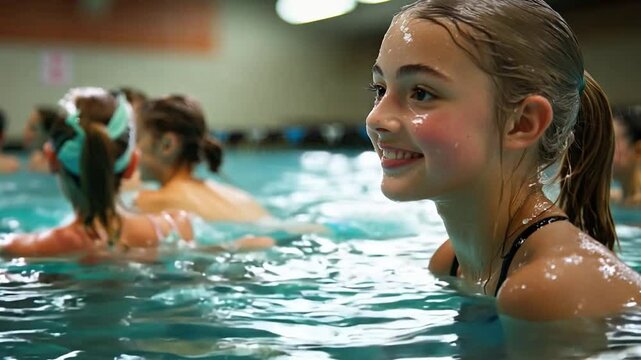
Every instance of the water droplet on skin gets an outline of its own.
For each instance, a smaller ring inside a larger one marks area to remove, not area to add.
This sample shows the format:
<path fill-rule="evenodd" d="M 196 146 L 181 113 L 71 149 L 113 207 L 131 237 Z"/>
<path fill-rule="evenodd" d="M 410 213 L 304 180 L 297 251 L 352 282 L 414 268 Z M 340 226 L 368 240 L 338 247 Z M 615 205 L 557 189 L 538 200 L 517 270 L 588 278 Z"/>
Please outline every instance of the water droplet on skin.
<path fill-rule="evenodd" d="M 584 306 L 583 300 L 581 300 L 577 305 L 577 306 L 574 311 L 574 314 L 577 315 L 578 315 L 581 310 L 583 310 Z"/>
<path fill-rule="evenodd" d="M 631 281 L 637 286 L 641 286 L 641 276 L 635 271 L 621 263 L 617 260 L 612 258 L 612 253 L 604 246 L 594 240 L 585 233 L 579 233 L 578 239 L 579 241 L 579 247 L 591 254 L 599 256 L 598 260 L 600 264 L 598 269 L 601 273 L 606 281 L 610 281 L 614 278 L 625 281 Z"/>
<path fill-rule="evenodd" d="M 426 119 L 428 115 L 426 114 L 421 115 L 415 113 L 415 118 L 411 121 L 413 125 L 418 126 L 423 125 L 423 124 Z"/>
<path fill-rule="evenodd" d="M 595 241 L 585 233 L 582 232 L 578 234 L 579 240 L 579 247 L 583 249 L 592 254 L 598 254 L 603 256 L 607 256 L 607 251 L 605 247 Z"/>
<path fill-rule="evenodd" d="M 552 280 L 556 280 L 558 277 L 557 275 L 549 272 L 545 272 L 545 275 L 544 275 L 546 279 Z"/>
<path fill-rule="evenodd" d="M 583 261 L 583 257 L 579 255 L 576 254 L 565 257 L 563 260 L 566 264 L 578 265 L 582 263 Z"/>
<path fill-rule="evenodd" d="M 616 275 L 617 271 L 616 266 L 614 263 L 613 265 L 611 260 L 606 258 L 600 258 L 599 261 L 600 265 L 598 269 L 602 274 L 604 279 L 608 280 Z"/>
<path fill-rule="evenodd" d="M 408 22 L 407 18 L 404 18 L 403 21 L 400 26 L 400 30 L 403 34 L 403 40 L 407 43 L 409 43 L 413 41 L 413 39 L 412 35 L 409 30 L 409 28 L 407 24 Z"/>
<path fill-rule="evenodd" d="M 528 217 L 527 217 L 522 220 L 522 224 L 527 224 L 530 222 L 542 213 L 548 209 L 548 204 L 544 201 L 540 201 L 534 205 L 533 213 Z"/>
<path fill-rule="evenodd" d="M 459 147 L 460 143 L 458 142 L 456 142 L 454 146 L 455 149 Z"/>
<path fill-rule="evenodd" d="M 558 275 L 556 271 L 555 272 L 556 266 L 556 264 L 552 262 L 547 262 L 546 267 L 544 275 L 546 279 L 552 280 L 556 280 L 558 279 Z"/>

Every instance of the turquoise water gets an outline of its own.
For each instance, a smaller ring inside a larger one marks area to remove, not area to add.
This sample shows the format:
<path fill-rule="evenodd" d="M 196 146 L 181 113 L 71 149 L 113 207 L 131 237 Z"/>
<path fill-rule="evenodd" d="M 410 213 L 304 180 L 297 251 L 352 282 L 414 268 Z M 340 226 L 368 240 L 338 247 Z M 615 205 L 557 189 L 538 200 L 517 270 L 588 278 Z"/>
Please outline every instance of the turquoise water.
<path fill-rule="evenodd" d="M 327 235 L 304 234 L 293 236 L 267 228 L 220 224 L 199 224 L 203 243 L 218 243 L 247 232 L 270 233 L 278 238 L 279 245 L 265 252 L 231 255 L 165 251 L 160 261 L 150 264 L 123 262 L 86 266 L 60 261 L 35 261 L 20 259 L 2 262 L 0 274 L 0 359 L 444 359 L 448 358 L 499 359 L 507 357 L 506 342 L 491 299 L 458 295 L 448 284 L 431 276 L 426 269 L 430 255 L 447 235 L 431 202 L 393 203 L 379 194 L 380 166 L 373 152 L 307 152 L 292 151 L 266 152 L 230 152 L 223 167 L 225 179 L 256 194 L 261 202 L 281 218 L 325 224 L 333 230 Z M 0 179 L 0 232 L 31 231 L 57 225 L 70 214 L 51 176 L 21 173 Z M 637 345 L 641 343 L 641 317 L 634 312 L 609 322 L 607 347 L 593 358 L 621 358 L 639 356 Z M 638 271 L 641 267 L 641 230 L 621 223 L 618 228 L 622 241 L 622 257 Z"/>

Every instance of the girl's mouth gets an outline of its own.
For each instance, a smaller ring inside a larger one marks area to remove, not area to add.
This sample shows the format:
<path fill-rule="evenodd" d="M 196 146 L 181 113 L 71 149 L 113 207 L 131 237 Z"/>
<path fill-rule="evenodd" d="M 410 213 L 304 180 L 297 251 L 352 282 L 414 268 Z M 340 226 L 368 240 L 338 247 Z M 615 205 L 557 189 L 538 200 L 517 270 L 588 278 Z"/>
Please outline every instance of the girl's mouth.
<path fill-rule="evenodd" d="M 407 165 L 416 161 L 424 157 L 424 154 L 404 150 L 388 148 L 382 148 L 382 154 L 381 161 L 382 167 L 387 169 L 396 168 Z"/>

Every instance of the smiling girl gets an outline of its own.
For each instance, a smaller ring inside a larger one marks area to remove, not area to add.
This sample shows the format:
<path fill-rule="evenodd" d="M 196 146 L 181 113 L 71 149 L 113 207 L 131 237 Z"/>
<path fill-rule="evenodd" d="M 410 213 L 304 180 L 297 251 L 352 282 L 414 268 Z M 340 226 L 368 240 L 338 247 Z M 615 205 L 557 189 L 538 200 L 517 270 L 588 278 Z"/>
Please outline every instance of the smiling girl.
<path fill-rule="evenodd" d="M 368 133 L 381 161 L 383 169 L 382 190 L 387 197 L 401 201 L 429 199 L 434 201 L 449 236 L 432 257 L 429 268 L 437 276 L 456 276 L 467 290 L 496 297 L 499 314 L 518 319 L 531 320 L 550 320 L 609 315 L 641 300 L 641 278 L 611 253 L 616 237 L 608 203 L 613 150 L 612 120 L 607 98 L 595 80 L 585 71 L 577 40 L 566 22 L 542 0 L 433 0 L 417 2 L 405 8 L 393 20 L 382 42 L 373 70 L 374 107 L 367 118 Z M 560 194 L 556 202 L 548 199 L 542 189 L 543 171 L 558 164 Z"/>

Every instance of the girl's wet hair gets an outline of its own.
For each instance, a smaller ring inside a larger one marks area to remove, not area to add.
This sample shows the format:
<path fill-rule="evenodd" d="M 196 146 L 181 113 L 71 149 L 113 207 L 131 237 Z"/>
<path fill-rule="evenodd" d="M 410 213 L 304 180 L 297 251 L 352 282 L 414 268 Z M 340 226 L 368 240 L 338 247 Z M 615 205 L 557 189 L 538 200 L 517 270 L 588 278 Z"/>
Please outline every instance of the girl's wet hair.
<path fill-rule="evenodd" d="M 80 173 L 77 175 L 62 166 L 60 170 L 70 181 L 64 182 L 62 186 L 77 188 L 67 192 L 74 207 L 92 237 L 100 238 L 95 226 L 96 219 L 106 229 L 108 240 L 113 241 L 119 237 L 121 221 L 116 211 L 116 195 L 121 183 L 122 173 L 116 174 L 114 170 L 115 161 L 128 149 L 130 128 L 122 134 L 119 138 L 112 140 L 105 129 L 117 107 L 118 101 L 113 95 L 106 92 L 100 95 L 94 94 L 86 96 L 81 95 L 75 98 L 75 106 L 79 114 L 79 124 L 85 133 L 80 161 Z M 54 149 L 57 154 L 66 142 L 74 138 L 78 133 L 66 123 L 65 119 L 61 118 L 54 122 L 50 130 L 50 138 Z"/>
<path fill-rule="evenodd" d="M 507 120 L 521 102 L 530 95 L 542 95 L 550 101 L 554 115 L 550 125 L 540 140 L 538 150 L 540 172 L 554 164 L 560 164 L 557 178 L 560 182 L 559 204 L 574 224 L 611 249 L 617 240 L 609 207 L 609 196 L 614 140 L 612 118 L 607 97 L 594 79 L 584 70 L 583 59 L 576 37 L 562 17 L 542 0 L 420 0 L 402 9 L 401 15 L 434 22 L 447 30 L 455 43 L 467 53 L 478 66 L 492 78 L 496 103 L 494 110 L 500 129 L 504 130 Z"/>
<path fill-rule="evenodd" d="M 128 102 L 132 104 L 137 101 L 145 102 L 148 98 L 147 95 L 141 90 L 131 87 L 127 86 L 123 86 L 116 89 L 110 92 L 116 96 L 121 93 L 124 94 Z"/>
<path fill-rule="evenodd" d="M 212 172 L 218 172 L 223 156 L 222 146 L 208 134 L 208 130 L 203 113 L 199 105 L 193 100 L 181 95 L 173 95 L 156 99 L 145 102 L 140 111 L 140 127 L 150 131 L 159 137 L 164 133 L 171 132 L 180 137 L 182 141 L 182 148 L 176 165 L 188 164 L 192 166 L 198 163 L 204 157 L 208 164 L 209 168 Z"/>

